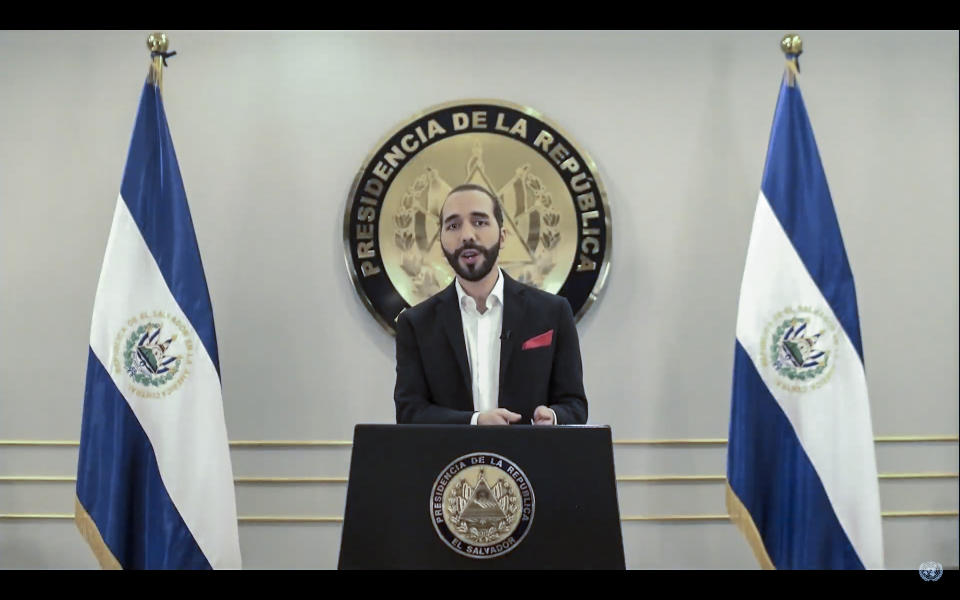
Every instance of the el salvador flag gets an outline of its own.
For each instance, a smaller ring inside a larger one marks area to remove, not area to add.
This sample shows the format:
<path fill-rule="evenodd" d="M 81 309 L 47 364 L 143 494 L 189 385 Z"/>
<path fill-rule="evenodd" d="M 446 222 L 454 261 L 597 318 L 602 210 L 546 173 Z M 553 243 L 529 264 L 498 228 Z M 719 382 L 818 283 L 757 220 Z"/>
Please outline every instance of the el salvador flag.
<path fill-rule="evenodd" d="M 788 65 L 776 108 L 765 167 L 746 259 L 738 308 L 727 470 L 727 505 L 732 519 L 745 535 L 764 568 L 796 569 L 883 569 L 883 554 L 878 479 L 854 283 L 829 190 L 798 85 L 795 55 L 788 55 Z"/>
<path fill-rule="evenodd" d="M 241 568 L 234 485 L 221 394 L 218 353 L 212 309 L 192 221 L 157 83 L 160 66 L 155 63 L 144 87 L 98 285 L 92 319 L 77 479 L 75 522 L 104 568 L 149 569 Z"/>

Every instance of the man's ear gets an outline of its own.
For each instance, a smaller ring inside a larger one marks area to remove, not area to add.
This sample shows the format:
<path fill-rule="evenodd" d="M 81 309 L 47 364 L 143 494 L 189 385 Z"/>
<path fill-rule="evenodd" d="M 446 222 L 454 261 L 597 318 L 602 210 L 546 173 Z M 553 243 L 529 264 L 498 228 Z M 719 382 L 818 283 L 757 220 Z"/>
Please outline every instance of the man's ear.
<path fill-rule="evenodd" d="M 499 244 L 501 250 L 504 247 L 506 236 L 507 235 L 505 227 L 501 227 L 500 232 L 500 237 Z"/>

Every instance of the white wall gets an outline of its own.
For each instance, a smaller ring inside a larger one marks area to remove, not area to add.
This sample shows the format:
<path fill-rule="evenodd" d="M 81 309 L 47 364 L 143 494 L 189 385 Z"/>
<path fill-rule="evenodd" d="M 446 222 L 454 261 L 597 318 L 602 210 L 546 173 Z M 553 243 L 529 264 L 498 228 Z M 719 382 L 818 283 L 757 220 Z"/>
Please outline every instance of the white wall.
<path fill-rule="evenodd" d="M 166 109 L 199 241 L 216 317 L 228 431 L 232 440 L 349 440 L 355 423 L 393 423 L 394 343 L 361 305 L 343 264 L 342 217 L 352 178 L 379 138 L 408 117 L 442 101 L 497 97 L 535 108 L 568 132 L 596 161 L 608 192 L 614 231 L 613 267 L 600 300 L 579 323 L 591 423 L 612 424 L 614 439 L 727 437 L 736 302 L 783 63 L 777 43 L 784 32 L 167 32 L 175 51 L 163 80 Z M 874 429 L 876 435 L 958 434 L 958 32 L 802 32 L 802 85 L 857 286 Z M 148 58 L 145 32 L 11 32 L 0 32 L 0 126 L 0 440 L 78 440 L 90 318 L 98 276 Z M 629 567 L 753 568 L 756 563 L 741 536 L 727 522 L 628 522 L 623 525 Z M 246 567 L 334 567 L 340 526 L 243 524 L 240 533 Z M 68 520 L 0 520 L 0 568 L 96 566 Z M 884 518 L 888 566 L 911 569 L 926 559 L 957 565 L 957 517 Z M 674 484 L 623 483 L 619 489 L 623 515 L 723 514 L 722 483 Z M 237 489 L 240 515 L 341 515 L 344 485 L 242 485 Z M 235 449 L 234 467 L 237 476 L 347 475 L 349 449 Z M 617 475 L 725 473 L 724 446 L 618 446 Z M 880 473 L 958 472 L 957 442 L 877 444 Z M 958 510 L 958 479 L 881 481 L 883 510 Z M 0 482 L 0 513 L 72 513 L 72 483 Z M 76 448 L 0 446 L 0 476 L 75 475 Z"/>

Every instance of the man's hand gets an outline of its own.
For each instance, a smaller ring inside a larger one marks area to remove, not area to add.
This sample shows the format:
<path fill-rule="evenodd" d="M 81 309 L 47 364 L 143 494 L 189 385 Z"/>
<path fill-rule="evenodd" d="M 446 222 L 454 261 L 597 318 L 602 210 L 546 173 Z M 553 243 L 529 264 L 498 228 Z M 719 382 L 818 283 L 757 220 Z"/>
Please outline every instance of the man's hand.
<path fill-rule="evenodd" d="M 510 411 L 504 408 L 497 408 L 492 410 L 478 413 L 477 425 L 505 425 L 517 422 L 521 419 L 521 415 Z"/>
<path fill-rule="evenodd" d="M 533 425 L 554 425 L 554 412 L 545 406 L 542 405 L 535 408 L 533 418 Z"/>

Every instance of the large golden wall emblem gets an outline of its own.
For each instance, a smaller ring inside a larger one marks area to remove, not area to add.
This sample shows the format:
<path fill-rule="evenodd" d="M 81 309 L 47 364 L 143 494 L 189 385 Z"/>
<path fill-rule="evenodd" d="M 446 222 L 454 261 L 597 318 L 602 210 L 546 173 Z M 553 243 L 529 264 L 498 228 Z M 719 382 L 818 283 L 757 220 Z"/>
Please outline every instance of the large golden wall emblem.
<path fill-rule="evenodd" d="M 452 282 L 454 274 L 443 255 L 439 240 L 439 210 L 449 190 L 465 182 L 482 185 L 498 196 L 503 208 L 506 239 L 499 263 L 514 279 L 567 298 L 578 320 L 599 295 L 608 274 L 612 231 L 606 194 L 593 161 L 568 136 L 534 110 L 499 100 L 451 102 L 427 109 L 422 115 L 412 118 L 384 138 L 366 160 L 354 182 L 345 208 L 344 231 L 346 262 L 358 294 L 376 319 L 393 334 L 396 319 L 402 311 L 434 295 Z"/>

